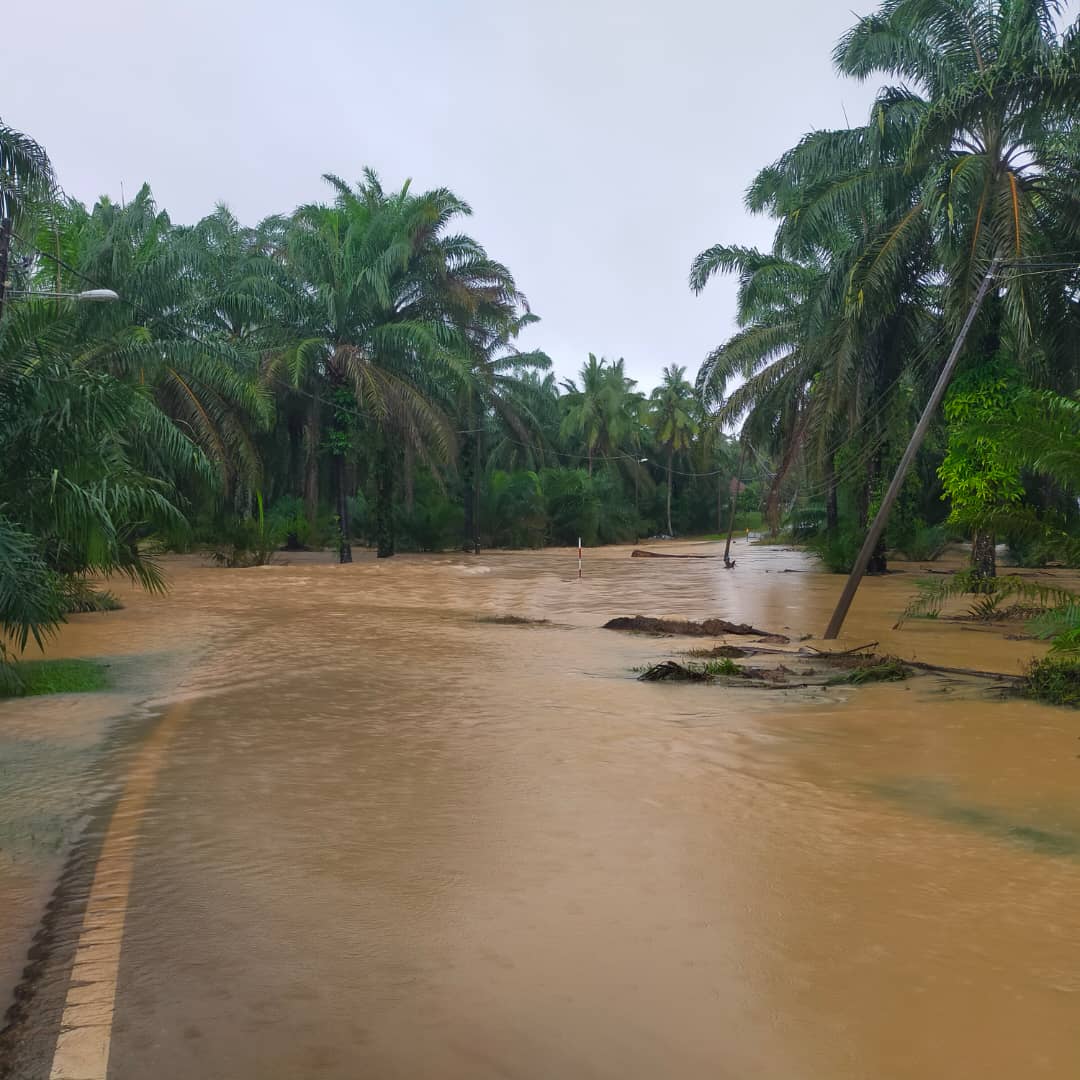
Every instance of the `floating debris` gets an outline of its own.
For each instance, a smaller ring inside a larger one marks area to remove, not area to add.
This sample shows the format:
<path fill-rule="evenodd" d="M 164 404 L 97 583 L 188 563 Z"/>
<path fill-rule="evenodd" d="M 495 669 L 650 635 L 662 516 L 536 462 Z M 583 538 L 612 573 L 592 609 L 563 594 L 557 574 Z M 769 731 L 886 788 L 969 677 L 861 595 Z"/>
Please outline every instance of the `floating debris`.
<path fill-rule="evenodd" d="M 550 620 L 541 618 L 532 618 L 510 614 L 490 615 L 478 617 L 477 621 L 488 624 L 521 626 L 550 625 Z"/>
<path fill-rule="evenodd" d="M 620 617 L 609 620 L 603 628 L 613 630 L 659 635 L 670 635 L 712 637 L 718 637 L 726 634 L 738 636 L 763 636 L 769 640 L 778 640 L 780 635 L 771 635 L 748 624 L 738 624 L 717 618 L 708 619 L 698 622 L 668 618 L 658 618 L 636 615 L 632 617 Z M 784 643 L 789 639 L 783 638 Z"/>
<path fill-rule="evenodd" d="M 717 555 L 694 554 L 684 553 L 660 553 L 651 551 L 644 549 L 634 549 L 631 553 L 631 558 L 657 558 L 680 559 L 714 559 L 720 557 Z"/>

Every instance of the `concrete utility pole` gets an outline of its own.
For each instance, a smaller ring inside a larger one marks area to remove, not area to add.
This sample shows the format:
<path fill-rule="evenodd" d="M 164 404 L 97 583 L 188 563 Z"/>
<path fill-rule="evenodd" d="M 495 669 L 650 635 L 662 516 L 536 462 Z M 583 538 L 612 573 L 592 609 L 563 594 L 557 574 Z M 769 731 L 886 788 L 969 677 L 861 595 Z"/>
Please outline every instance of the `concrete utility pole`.
<path fill-rule="evenodd" d="M 998 261 L 994 259 L 981 283 L 959 333 L 874 519 L 841 595 L 824 635 L 824 640 L 835 640 L 838 636 L 873 552 L 884 531 L 889 514 L 916 454 L 923 442 L 934 415 L 940 405 L 952 376 L 967 336 L 998 269 Z"/>

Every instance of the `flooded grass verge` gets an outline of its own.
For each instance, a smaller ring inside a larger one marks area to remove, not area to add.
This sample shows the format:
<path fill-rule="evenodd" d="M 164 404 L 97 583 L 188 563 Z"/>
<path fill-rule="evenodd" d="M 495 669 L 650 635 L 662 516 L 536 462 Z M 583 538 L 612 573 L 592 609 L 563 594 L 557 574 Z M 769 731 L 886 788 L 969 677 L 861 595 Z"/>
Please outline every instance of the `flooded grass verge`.
<path fill-rule="evenodd" d="M 25 661 L 4 666 L 0 680 L 0 698 L 37 696 L 49 694 L 94 692 L 107 689 L 109 685 L 107 665 L 88 660 L 76 659 L 59 659 L 55 660 Z"/>
<path fill-rule="evenodd" d="M 1035 853 L 1058 857 L 1080 858 L 1080 834 L 1059 829 L 1053 829 L 1015 820 L 998 810 L 956 801 L 933 785 L 915 783 L 910 785 L 882 783 L 871 785 L 869 789 L 875 795 L 942 821 L 961 825 L 1019 846 Z"/>

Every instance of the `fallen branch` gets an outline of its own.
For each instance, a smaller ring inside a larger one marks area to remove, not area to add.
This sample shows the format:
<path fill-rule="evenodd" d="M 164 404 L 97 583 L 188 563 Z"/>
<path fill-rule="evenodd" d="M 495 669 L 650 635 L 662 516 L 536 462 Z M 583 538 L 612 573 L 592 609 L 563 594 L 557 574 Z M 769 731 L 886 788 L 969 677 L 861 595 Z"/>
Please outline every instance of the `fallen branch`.
<path fill-rule="evenodd" d="M 879 642 L 875 641 L 857 647 L 841 651 L 830 651 L 812 650 L 813 654 L 824 658 L 836 658 L 845 657 L 868 650 L 877 646 Z"/>
<path fill-rule="evenodd" d="M 642 549 L 634 549 L 631 553 L 631 558 L 657 558 L 680 559 L 716 559 L 718 555 L 687 554 L 669 553 L 659 553 Z"/>
<path fill-rule="evenodd" d="M 902 662 L 914 668 L 931 672 L 995 679 L 1003 679 L 1012 682 L 1021 682 L 1025 680 L 1025 676 L 973 669 L 935 665 L 924 662 L 908 660 Z"/>

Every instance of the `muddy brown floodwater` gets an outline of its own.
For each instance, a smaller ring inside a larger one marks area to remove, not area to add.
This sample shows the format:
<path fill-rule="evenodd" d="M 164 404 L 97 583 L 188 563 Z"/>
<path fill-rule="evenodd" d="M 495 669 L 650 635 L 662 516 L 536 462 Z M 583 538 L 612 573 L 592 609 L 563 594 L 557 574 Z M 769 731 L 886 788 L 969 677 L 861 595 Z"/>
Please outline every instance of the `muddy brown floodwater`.
<path fill-rule="evenodd" d="M 411 557 L 339 567 L 316 555 L 257 570 L 209 569 L 190 557 L 168 560 L 173 592 L 165 599 L 125 592 L 125 611 L 73 618 L 52 654 L 103 657 L 114 665 L 116 689 L 109 695 L 0 704 L 0 981 L 9 993 L 62 862 L 69 866 L 24 991 L 33 992 L 8 1051 L 12 1076 L 48 1077 L 95 851 L 101 849 L 112 803 L 150 739 L 161 761 L 144 778 L 136 815 L 108 1058 L 109 1080 L 357 1078 L 783 1078 L 1075 1077 L 1080 1074 L 1080 726 L 1077 714 L 1004 698 L 977 684 L 926 677 L 904 683 L 800 692 L 636 683 L 629 670 L 691 645 L 599 630 L 614 615 L 718 616 L 793 635 L 820 634 L 841 584 L 794 551 L 740 547 L 734 572 L 711 560 L 630 559 L 628 549 L 589 551 L 580 583 L 571 552 Z M 880 641 L 882 652 L 1013 673 L 1042 647 L 952 622 L 920 622 L 889 630 L 914 588 L 917 569 L 864 584 L 842 644 Z M 479 621 L 497 613 L 549 619 L 550 626 L 508 626 Z"/>

